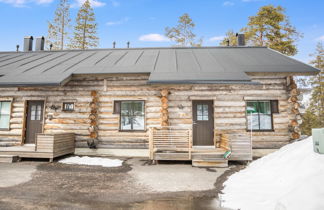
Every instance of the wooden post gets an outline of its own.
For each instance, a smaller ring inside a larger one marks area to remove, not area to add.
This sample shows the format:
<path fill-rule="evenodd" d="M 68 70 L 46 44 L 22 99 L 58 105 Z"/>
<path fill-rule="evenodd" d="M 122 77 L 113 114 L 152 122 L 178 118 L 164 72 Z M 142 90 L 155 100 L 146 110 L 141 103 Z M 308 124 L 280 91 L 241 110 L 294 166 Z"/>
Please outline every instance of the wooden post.
<path fill-rule="evenodd" d="M 153 129 L 155 129 L 150 127 L 149 130 L 149 156 L 150 160 L 153 160 L 154 156 L 153 151 L 154 147 L 153 146 Z"/>
<path fill-rule="evenodd" d="M 168 107 L 168 99 L 169 91 L 167 89 L 163 89 L 162 91 L 161 89 L 161 125 L 162 127 L 169 126 L 169 122 Z"/>
<path fill-rule="evenodd" d="M 189 160 L 193 159 L 192 158 L 192 129 L 189 129 L 188 132 L 188 136 L 189 140 L 188 138 L 189 144 Z"/>
<path fill-rule="evenodd" d="M 104 79 L 104 91 L 107 91 L 107 79 Z"/>

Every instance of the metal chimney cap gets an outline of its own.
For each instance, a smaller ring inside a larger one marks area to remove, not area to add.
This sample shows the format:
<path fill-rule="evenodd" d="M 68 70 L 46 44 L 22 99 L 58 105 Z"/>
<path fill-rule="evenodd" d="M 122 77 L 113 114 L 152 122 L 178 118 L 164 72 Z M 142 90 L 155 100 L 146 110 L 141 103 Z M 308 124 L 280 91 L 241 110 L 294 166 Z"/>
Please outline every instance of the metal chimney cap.
<path fill-rule="evenodd" d="M 25 36 L 24 39 L 29 39 L 33 40 L 33 36 Z"/>

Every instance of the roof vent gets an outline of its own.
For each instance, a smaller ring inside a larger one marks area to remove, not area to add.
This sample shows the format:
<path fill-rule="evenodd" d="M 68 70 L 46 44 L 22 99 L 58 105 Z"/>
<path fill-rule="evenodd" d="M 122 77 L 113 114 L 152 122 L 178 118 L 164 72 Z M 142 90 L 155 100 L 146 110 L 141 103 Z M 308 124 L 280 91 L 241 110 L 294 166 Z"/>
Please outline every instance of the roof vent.
<path fill-rule="evenodd" d="M 43 36 L 41 37 L 37 37 L 36 39 L 36 43 L 35 50 L 38 51 L 43 51 L 44 49 L 45 40 Z"/>
<path fill-rule="evenodd" d="M 240 34 L 236 33 L 237 41 L 237 45 L 240 46 L 245 46 L 245 35 L 244 34 Z"/>
<path fill-rule="evenodd" d="M 33 36 L 27 36 L 25 37 L 24 38 L 24 50 L 25 52 L 32 51 L 33 41 Z"/>

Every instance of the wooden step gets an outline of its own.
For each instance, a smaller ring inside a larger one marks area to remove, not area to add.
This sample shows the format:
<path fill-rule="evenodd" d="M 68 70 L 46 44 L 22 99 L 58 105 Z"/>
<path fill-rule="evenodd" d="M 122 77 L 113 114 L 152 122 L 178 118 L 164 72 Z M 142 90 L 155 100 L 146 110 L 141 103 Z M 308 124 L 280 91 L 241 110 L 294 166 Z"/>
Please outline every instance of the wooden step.
<path fill-rule="evenodd" d="M 19 159 L 19 157 L 14 155 L 0 155 L 0 163 L 10 163 L 17 162 Z"/>
<path fill-rule="evenodd" d="M 224 159 L 223 157 L 224 153 L 219 154 L 211 153 L 192 153 L 192 159 L 195 160 L 193 159 L 202 160 L 220 160 Z"/>
<path fill-rule="evenodd" d="M 192 166 L 197 167 L 206 167 L 211 168 L 209 167 L 216 168 L 223 168 L 228 167 L 228 160 L 223 159 L 215 160 L 199 160 L 195 159 L 195 161 L 193 158 L 192 162 Z"/>

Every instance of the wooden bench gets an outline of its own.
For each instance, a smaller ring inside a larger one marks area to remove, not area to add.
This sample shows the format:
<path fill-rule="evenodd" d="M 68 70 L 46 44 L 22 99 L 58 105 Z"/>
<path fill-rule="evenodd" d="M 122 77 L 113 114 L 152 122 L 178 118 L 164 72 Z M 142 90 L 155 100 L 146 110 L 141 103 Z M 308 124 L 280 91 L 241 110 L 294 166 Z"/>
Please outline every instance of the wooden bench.
<path fill-rule="evenodd" d="M 191 160 L 191 150 L 192 146 L 191 135 L 191 129 L 177 129 L 169 127 L 163 127 L 161 128 L 150 128 L 149 146 L 150 148 L 150 159 L 152 160 L 156 159 L 156 154 L 159 153 L 159 159 L 172 160 L 170 159 L 187 160 Z M 160 153 L 165 153 L 161 155 Z"/>

